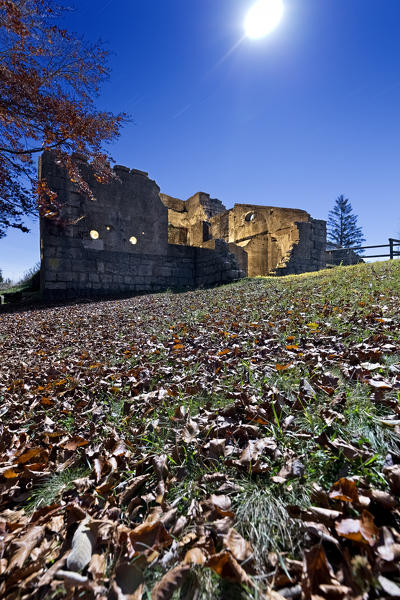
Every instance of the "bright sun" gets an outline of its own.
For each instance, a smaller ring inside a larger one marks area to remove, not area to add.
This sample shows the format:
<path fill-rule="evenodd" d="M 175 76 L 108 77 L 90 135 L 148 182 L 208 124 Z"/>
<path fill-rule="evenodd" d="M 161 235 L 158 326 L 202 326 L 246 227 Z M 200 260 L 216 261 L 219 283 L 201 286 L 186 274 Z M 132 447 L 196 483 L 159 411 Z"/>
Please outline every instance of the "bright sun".
<path fill-rule="evenodd" d="M 272 31 L 278 24 L 281 19 L 283 12 L 283 4 L 282 0 L 258 0 L 249 11 L 245 20 L 245 32 L 248 37 L 254 39 L 263 37 Z"/>

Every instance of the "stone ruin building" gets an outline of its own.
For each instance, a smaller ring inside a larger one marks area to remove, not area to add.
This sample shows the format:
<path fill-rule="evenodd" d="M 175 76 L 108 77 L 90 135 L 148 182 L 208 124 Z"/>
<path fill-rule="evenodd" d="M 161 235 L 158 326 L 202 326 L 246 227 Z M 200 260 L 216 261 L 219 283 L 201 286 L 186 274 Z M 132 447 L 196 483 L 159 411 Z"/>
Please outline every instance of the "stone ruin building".
<path fill-rule="evenodd" d="M 118 179 L 107 184 L 97 183 L 88 164 L 81 161 L 80 166 L 94 193 L 95 201 L 79 194 L 63 168 L 57 164 L 52 154 L 44 153 L 40 159 L 39 174 L 56 193 L 63 206 L 63 221 L 70 224 L 59 225 L 49 219 L 41 219 L 41 287 L 44 298 L 55 299 L 163 291 L 167 289 L 184 289 L 209 286 L 234 281 L 245 276 L 283 275 L 318 270 L 326 267 L 326 222 L 312 219 L 308 213 L 302 210 L 244 204 L 237 204 L 228 211 L 220 201 L 204 193 L 198 193 L 185 201 L 162 194 L 156 183 L 144 172 L 122 166 L 113 167 Z"/>
<path fill-rule="evenodd" d="M 302 210 L 245 204 L 237 204 L 228 211 L 221 202 L 204 193 L 198 193 L 184 201 L 160 193 L 161 200 L 168 209 L 168 238 L 170 243 L 201 247 L 205 247 L 217 239 L 223 239 L 228 245 L 230 251 L 235 255 L 242 270 L 250 277 L 275 274 L 284 275 L 318 270 L 326 267 L 326 221 L 312 219 L 308 213 Z"/>

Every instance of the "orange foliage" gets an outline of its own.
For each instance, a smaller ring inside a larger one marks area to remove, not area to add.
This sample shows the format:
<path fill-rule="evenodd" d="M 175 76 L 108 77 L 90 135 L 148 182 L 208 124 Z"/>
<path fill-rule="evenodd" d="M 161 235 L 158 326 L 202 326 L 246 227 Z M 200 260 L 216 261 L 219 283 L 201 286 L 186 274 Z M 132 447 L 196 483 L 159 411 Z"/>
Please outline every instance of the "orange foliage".
<path fill-rule="evenodd" d="M 0 48 L 2 59 L 0 70 L 0 238 L 10 226 L 27 232 L 22 222 L 23 216 L 37 213 L 60 222 L 60 207 L 55 192 L 48 189 L 45 181 L 37 182 L 34 155 L 48 149 L 56 152 L 58 163 L 66 168 L 70 179 L 74 181 L 79 192 L 93 198 L 91 190 L 81 173 L 78 162 L 74 158 L 74 152 L 91 163 L 97 182 L 107 182 L 114 176 L 109 164 L 110 158 L 103 150 L 103 144 L 117 137 L 123 123 L 127 118 L 125 114 L 114 115 L 96 109 L 94 99 L 98 94 L 100 84 L 108 74 L 106 62 L 107 54 L 100 45 L 86 43 L 54 24 L 64 9 L 51 0 L 32 0 L 26 3 L 19 0 L 0 0 Z"/>

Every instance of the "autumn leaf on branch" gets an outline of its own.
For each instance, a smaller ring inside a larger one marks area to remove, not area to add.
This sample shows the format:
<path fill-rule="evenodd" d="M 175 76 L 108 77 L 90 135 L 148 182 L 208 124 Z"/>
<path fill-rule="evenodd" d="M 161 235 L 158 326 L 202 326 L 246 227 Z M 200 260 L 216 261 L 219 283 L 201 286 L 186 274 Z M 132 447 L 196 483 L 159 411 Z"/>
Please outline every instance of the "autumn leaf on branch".
<path fill-rule="evenodd" d="M 115 176 L 109 165 L 110 157 L 104 150 L 104 144 L 118 136 L 121 126 L 128 119 L 125 114 L 114 115 L 108 112 L 97 110 L 94 100 L 98 95 L 101 82 L 108 76 L 107 53 L 99 44 L 86 43 L 58 26 L 57 19 L 65 9 L 51 0 L 0 0 L 0 49 L 2 60 L 0 67 L 0 238 L 10 226 L 28 232 L 22 221 L 23 216 L 39 214 L 58 221 L 60 208 L 55 192 L 47 187 L 46 183 L 37 181 L 34 157 L 45 150 L 55 151 L 58 163 L 66 168 L 69 176 L 80 192 L 92 197 L 91 191 L 80 170 L 78 161 L 74 160 L 74 152 L 91 163 L 96 181 L 106 182 Z"/>

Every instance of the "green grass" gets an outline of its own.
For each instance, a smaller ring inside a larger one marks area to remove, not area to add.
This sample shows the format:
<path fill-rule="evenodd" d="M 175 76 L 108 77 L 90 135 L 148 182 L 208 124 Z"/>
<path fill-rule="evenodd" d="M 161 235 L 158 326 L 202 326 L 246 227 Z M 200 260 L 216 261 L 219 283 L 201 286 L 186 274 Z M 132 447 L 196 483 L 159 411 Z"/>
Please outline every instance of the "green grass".
<path fill-rule="evenodd" d="M 35 487 L 31 495 L 28 499 L 25 506 L 28 513 L 31 513 L 40 508 L 45 506 L 49 506 L 60 499 L 63 493 L 74 488 L 74 481 L 87 476 L 90 472 L 87 468 L 81 467 L 76 467 L 59 472 L 54 474 Z"/>

